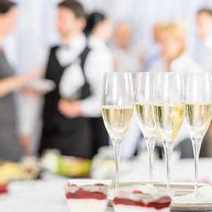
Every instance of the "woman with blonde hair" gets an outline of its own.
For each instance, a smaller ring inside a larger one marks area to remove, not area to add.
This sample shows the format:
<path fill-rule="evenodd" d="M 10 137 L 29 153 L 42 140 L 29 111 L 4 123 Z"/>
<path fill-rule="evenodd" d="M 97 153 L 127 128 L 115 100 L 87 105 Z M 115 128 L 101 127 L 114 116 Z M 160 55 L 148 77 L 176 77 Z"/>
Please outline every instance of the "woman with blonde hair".
<path fill-rule="evenodd" d="M 150 71 L 178 71 L 182 72 L 199 71 L 201 70 L 197 63 L 194 62 L 189 55 L 187 51 L 188 49 L 186 31 L 183 25 L 179 23 L 175 22 L 171 22 L 169 23 L 165 23 L 160 25 L 160 38 L 158 42 L 159 43 L 160 51 L 160 59 L 156 62 L 153 65 Z"/>
<path fill-rule="evenodd" d="M 154 64 L 150 70 L 154 72 L 163 71 L 171 72 L 172 71 L 181 73 L 196 72 L 202 71 L 198 64 L 194 62 L 188 53 L 188 49 L 186 31 L 183 25 L 179 23 L 173 22 L 165 23 L 160 26 L 160 37 L 159 41 L 160 53 L 160 59 Z M 190 136 L 185 128 L 185 124 L 182 128 L 177 140 L 182 142 L 179 145 L 179 149 L 181 153 L 181 158 L 188 158 L 193 157 L 191 142 L 187 142 Z"/>

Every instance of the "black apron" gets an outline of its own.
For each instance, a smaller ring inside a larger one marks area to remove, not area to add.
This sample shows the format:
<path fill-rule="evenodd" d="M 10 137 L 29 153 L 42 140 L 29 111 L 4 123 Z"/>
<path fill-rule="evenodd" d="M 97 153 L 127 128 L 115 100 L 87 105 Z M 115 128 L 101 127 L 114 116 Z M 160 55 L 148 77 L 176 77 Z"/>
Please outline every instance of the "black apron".
<path fill-rule="evenodd" d="M 59 47 L 53 47 L 50 51 L 50 55 L 46 75 L 46 79 L 53 80 L 56 86 L 55 90 L 49 93 L 45 96 L 43 112 L 42 116 L 43 120 L 43 126 L 40 145 L 39 150 L 40 155 L 48 149 L 55 149 L 60 151 L 63 155 L 79 157 L 86 158 L 91 158 L 92 156 L 91 128 L 89 119 L 84 117 L 70 118 L 65 117 L 59 112 L 58 108 L 58 104 L 61 98 L 59 90 L 59 87 L 61 79 L 67 66 L 65 67 L 61 66 L 57 58 L 56 53 Z M 83 68 L 84 84 L 79 91 L 79 100 L 85 99 L 91 95 L 90 88 Z M 81 67 L 84 67 L 86 58 L 90 50 L 87 46 L 79 57 L 81 63 Z"/>

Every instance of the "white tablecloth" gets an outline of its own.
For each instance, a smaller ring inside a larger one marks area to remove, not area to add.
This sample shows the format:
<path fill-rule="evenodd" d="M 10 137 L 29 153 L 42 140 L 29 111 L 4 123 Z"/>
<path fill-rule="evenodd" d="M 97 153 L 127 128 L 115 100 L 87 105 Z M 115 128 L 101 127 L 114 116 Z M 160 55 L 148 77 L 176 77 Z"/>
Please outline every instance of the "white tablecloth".
<path fill-rule="evenodd" d="M 171 163 L 171 177 L 172 181 L 183 182 L 192 182 L 194 178 L 194 160 L 192 159 L 186 159 L 182 160 L 173 160 Z M 146 157 L 146 160 L 135 161 L 135 163 L 130 165 L 132 166 L 131 167 L 128 171 L 127 169 L 123 172 L 126 174 L 122 174 L 121 179 L 125 180 L 129 180 L 144 181 L 148 180 L 148 160 Z M 200 159 L 199 170 L 199 181 L 204 182 L 208 182 L 212 183 L 212 159 L 207 158 L 203 159 L 204 158 Z M 157 181 L 165 181 L 165 165 L 164 161 L 155 161 L 154 166 L 154 180 Z"/>
<path fill-rule="evenodd" d="M 46 179 L 42 181 L 28 182 L 18 182 L 10 184 L 10 194 L 6 197 L 0 198 L 0 211 L 3 212 L 69 212 L 66 202 L 65 198 L 64 187 L 66 180 L 58 178 Z M 193 178 L 193 160 L 181 160 L 183 161 L 174 162 L 172 165 L 172 174 L 173 180 L 180 181 L 191 181 Z M 146 162 L 134 164 L 134 166 L 129 168 L 132 171 L 125 172 L 125 175 L 121 177 L 124 180 L 134 181 L 135 180 L 142 181 L 147 179 L 148 172 L 147 165 L 147 160 Z M 200 179 L 205 180 L 205 179 L 212 182 L 212 159 L 201 159 L 200 164 Z M 164 179 L 164 171 L 162 162 L 156 162 L 155 167 L 155 177 L 156 181 Z"/>
<path fill-rule="evenodd" d="M 3 197 L 0 200 L 0 211 L 3 212 L 67 212 L 69 211 L 67 207 L 64 193 L 64 189 L 65 181 L 61 180 L 56 180 L 52 181 L 44 182 L 46 181 L 30 182 L 19 182 L 11 184 L 10 189 L 10 193 L 7 197 Z"/>

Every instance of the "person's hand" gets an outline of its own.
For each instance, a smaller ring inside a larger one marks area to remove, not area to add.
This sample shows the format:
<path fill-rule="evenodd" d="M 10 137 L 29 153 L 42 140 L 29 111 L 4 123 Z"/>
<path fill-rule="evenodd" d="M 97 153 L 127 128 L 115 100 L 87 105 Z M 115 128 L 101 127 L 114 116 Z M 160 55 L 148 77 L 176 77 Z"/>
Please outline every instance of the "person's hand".
<path fill-rule="evenodd" d="M 37 89 L 31 88 L 32 87 L 28 86 L 28 82 L 30 84 L 31 81 L 36 80 L 42 78 L 43 72 L 44 71 L 35 70 L 28 73 L 24 74 L 23 73 L 23 78 L 25 82 L 23 87 L 21 91 L 22 94 L 26 96 L 36 97 L 45 95 L 45 92 L 41 92 L 36 90 Z"/>
<path fill-rule="evenodd" d="M 24 152 L 26 156 L 31 156 L 33 155 L 32 146 L 32 141 L 30 136 L 26 135 L 21 135 L 20 137 L 20 141 L 19 141 L 20 143 L 23 148 Z"/>
<path fill-rule="evenodd" d="M 29 87 L 25 87 L 21 90 L 21 94 L 25 96 L 36 97 L 40 97 L 45 95 L 45 93 L 43 92 L 38 91 Z"/>
<path fill-rule="evenodd" d="M 80 102 L 78 101 L 68 102 L 70 101 L 64 100 L 60 100 L 58 107 L 59 107 L 59 111 L 65 116 L 72 118 L 78 117 L 82 115 L 81 106 Z"/>
<path fill-rule="evenodd" d="M 26 74 L 25 75 L 26 80 L 30 81 L 33 80 L 40 79 L 42 77 L 42 73 L 44 72 L 41 71 L 36 70 L 32 71 Z"/>

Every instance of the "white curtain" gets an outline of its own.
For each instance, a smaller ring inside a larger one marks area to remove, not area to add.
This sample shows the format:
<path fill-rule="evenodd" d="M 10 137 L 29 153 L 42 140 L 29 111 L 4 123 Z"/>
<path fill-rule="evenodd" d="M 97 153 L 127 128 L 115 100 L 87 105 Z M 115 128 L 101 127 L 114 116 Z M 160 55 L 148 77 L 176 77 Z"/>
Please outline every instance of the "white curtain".
<path fill-rule="evenodd" d="M 212 0 L 80 0 L 85 6 L 88 11 L 97 10 L 104 10 L 115 22 L 124 21 L 129 22 L 133 28 L 135 33 L 136 42 L 145 43 L 145 48 L 151 48 L 152 44 L 151 28 L 156 21 L 177 20 L 182 20 L 188 28 L 190 44 L 192 44 L 194 36 L 194 19 L 196 10 L 200 7 L 204 6 L 208 6 L 212 7 Z M 57 36 L 55 23 L 56 17 L 56 5 L 59 0 L 16 0 L 19 4 L 20 16 L 18 22 L 17 33 L 9 39 L 5 44 L 7 48 L 9 57 L 14 65 L 15 65 L 18 72 L 24 72 L 39 69 L 45 65 L 49 45 L 57 41 Z M 28 133 L 33 132 L 36 136 L 37 132 L 35 124 L 39 122 L 37 118 L 40 110 L 40 101 L 27 98 L 20 100 L 21 107 L 20 116 L 22 131 Z"/>
<path fill-rule="evenodd" d="M 166 20 L 182 20 L 188 28 L 189 34 L 189 41 L 192 42 L 193 38 L 192 36 L 194 28 L 194 17 L 196 11 L 199 7 L 206 6 L 212 7 L 212 0 L 143 0 L 80 0 L 85 6 L 88 11 L 96 10 L 96 9 L 104 11 L 116 21 L 127 21 L 132 25 L 135 30 L 135 35 L 137 42 L 144 41 L 147 45 L 147 47 L 151 47 L 151 29 L 154 22 Z M 56 5 L 59 0 L 16 0 L 19 4 L 20 12 L 20 16 L 18 24 L 18 30 L 16 36 L 7 43 L 11 59 L 13 59 L 14 64 L 16 64 L 19 71 L 26 71 L 38 68 L 45 63 L 45 57 L 48 46 L 57 40 L 57 35 L 55 26 L 56 12 Z"/>

